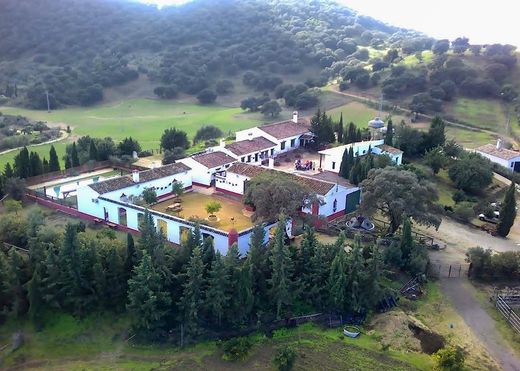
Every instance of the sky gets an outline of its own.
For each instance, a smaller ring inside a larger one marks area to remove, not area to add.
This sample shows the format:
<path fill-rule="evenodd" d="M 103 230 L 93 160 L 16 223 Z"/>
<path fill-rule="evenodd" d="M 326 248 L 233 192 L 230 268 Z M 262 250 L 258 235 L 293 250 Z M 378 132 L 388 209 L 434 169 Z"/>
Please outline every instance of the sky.
<path fill-rule="evenodd" d="M 465 36 L 469 38 L 471 43 L 479 44 L 494 43 L 507 43 L 520 46 L 520 29 L 518 19 L 520 12 L 520 2 L 516 0 L 389 0 L 336 0 L 362 14 L 367 15 L 393 25 L 417 30 L 435 38 L 447 38 L 452 40 L 460 36 Z M 137 0 L 145 3 L 156 4 L 160 6 L 184 3 L 191 0 Z"/>

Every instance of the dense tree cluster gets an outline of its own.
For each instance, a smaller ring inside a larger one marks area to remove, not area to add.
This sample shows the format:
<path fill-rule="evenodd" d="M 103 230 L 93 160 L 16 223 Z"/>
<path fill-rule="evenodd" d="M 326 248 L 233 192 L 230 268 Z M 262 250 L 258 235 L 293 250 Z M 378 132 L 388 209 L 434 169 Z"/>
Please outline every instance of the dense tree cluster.
<path fill-rule="evenodd" d="M 497 252 L 490 249 L 484 249 L 480 247 L 476 247 L 468 250 L 466 254 L 466 259 L 471 265 L 469 275 L 474 278 L 485 280 L 509 280 L 513 282 L 520 280 L 520 253 L 515 251 L 501 252 Z"/>
<path fill-rule="evenodd" d="M 406 156 L 414 157 L 423 155 L 427 151 L 439 146 L 443 146 L 446 142 L 445 129 L 445 122 L 439 117 L 435 117 L 431 123 L 428 131 L 424 132 L 406 125 L 402 122 L 396 129 L 395 138 L 392 138 L 396 147 L 402 150 Z"/>
<path fill-rule="evenodd" d="M 247 87 L 259 91 L 274 91 L 282 82 L 282 76 L 301 72 L 307 67 L 323 71 L 308 82 L 310 86 L 320 86 L 332 75 L 348 65 L 369 60 L 368 47 L 383 48 L 387 45 L 397 48 L 401 42 L 411 36 L 417 36 L 414 32 L 392 27 L 365 16 L 358 16 L 354 11 L 330 1 L 315 2 L 311 1 L 295 2 L 286 0 L 202 1 L 177 7 L 165 7 L 160 10 L 143 4 L 99 1 L 88 3 L 75 0 L 37 1 L 30 5 L 14 0 L 2 1 L 0 16 L 0 30 L 3 36 L 0 52 L 2 64 L 0 71 L 0 85 L 6 88 L 9 97 L 23 101 L 26 105 L 41 109 L 47 109 L 47 92 L 51 108 L 71 104 L 91 105 L 103 99 L 103 89 L 136 79 L 141 74 L 146 74 L 156 85 L 155 94 L 161 98 L 173 98 L 179 92 L 196 95 L 208 87 L 220 94 L 228 94 L 234 89 L 230 79 L 240 76 Z M 301 96 L 296 107 L 310 106 L 315 97 L 309 93 Z M 54 25 L 55 19 L 69 20 L 58 28 Z M 316 22 L 308 23 L 308 14 L 312 14 Z"/>
<path fill-rule="evenodd" d="M 43 216 L 38 209 L 33 209 L 30 218 L 15 218 L 7 216 L 0 219 L 1 240 L 28 249 L 28 254 L 12 249 L 7 253 L 0 252 L 0 313 L 18 317 L 28 314 L 37 327 L 45 326 L 45 313 L 52 311 L 66 312 L 81 317 L 93 312 L 106 311 L 119 314 L 126 313 L 131 317 L 132 330 L 140 339 L 179 341 L 189 342 L 211 331 L 227 331 L 309 311 L 356 312 L 372 309 L 387 292 L 382 285 L 385 272 L 381 247 L 374 245 L 363 245 L 357 239 L 349 251 L 345 247 L 345 240 L 342 236 L 330 246 L 319 243 L 312 228 L 306 229 L 300 246 L 287 245 L 285 237 L 285 216 L 281 215 L 275 233 L 266 245 L 263 226 L 254 227 L 247 256 L 241 256 L 236 245 L 231 246 L 225 256 L 214 250 L 211 238 L 203 239 L 199 227 L 192 229 L 181 247 L 173 249 L 166 243 L 163 235 L 154 225 L 151 215 L 146 212 L 140 228 L 141 234 L 137 242 L 129 234 L 126 244 L 116 238 L 113 231 L 103 230 L 96 235 L 86 232 L 83 224 L 67 224 L 64 233 L 43 226 Z"/>

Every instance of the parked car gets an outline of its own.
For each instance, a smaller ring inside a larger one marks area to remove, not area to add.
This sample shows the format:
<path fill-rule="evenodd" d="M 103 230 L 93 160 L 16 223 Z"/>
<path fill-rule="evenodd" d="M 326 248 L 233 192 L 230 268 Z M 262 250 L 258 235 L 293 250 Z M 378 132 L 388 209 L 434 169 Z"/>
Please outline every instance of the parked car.
<path fill-rule="evenodd" d="M 483 213 L 479 214 L 479 216 L 478 216 L 481 221 L 489 222 L 490 223 L 497 224 L 499 221 L 500 214 L 499 211 L 494 211 L 493 213 L 493 217 L 488 217 L 490 216 Z"/>

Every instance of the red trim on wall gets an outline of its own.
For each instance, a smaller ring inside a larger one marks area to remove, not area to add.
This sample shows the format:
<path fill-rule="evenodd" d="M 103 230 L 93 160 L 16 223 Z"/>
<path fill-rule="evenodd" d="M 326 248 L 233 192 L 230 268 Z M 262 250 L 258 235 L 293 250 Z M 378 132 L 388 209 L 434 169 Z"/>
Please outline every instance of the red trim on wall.
<path fill-rule="evenodd" d="M 198 186 L 206 188 L 211 188 L 211 184 L 208 185 L 196 182 L 193 182 L 192 180 L 192 184 Z"/>
<path fill-rule="evenodd" d="M 215 190 L 224 194 L 226 194 L 237 197 L 243 197 L 243 195 L 238 193 L 234 192 L 224 189 L 217 187 L 216 186 Z"/>
<path fill-rule="evenodd" d="M 326 217 L 328 222 L 342 216 L 345 215 L 345 210 L 341 210 Z"/>
<path fill-rule="evenodd" d="M 311 214 L 314 215 L 319 215 L 319 203 L 316 202 L 312 204 Z"/>

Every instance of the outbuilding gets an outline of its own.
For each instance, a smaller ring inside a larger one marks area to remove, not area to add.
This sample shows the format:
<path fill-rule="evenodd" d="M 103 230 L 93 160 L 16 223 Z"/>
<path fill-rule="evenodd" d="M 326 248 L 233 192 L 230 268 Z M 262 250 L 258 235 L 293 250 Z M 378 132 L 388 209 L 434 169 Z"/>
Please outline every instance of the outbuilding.
<path fill-rule="evenodd" d="M 479 154 L 493 162 L 498 164 L 512 171 L 516 172 L 520 172 L 520 152 L 514 150 L 503 148 L 502 142 L 499 138 L 496 145 L 491 144 L 487 144 L 482 146 L 475 149 L 475 152 Z"/>

